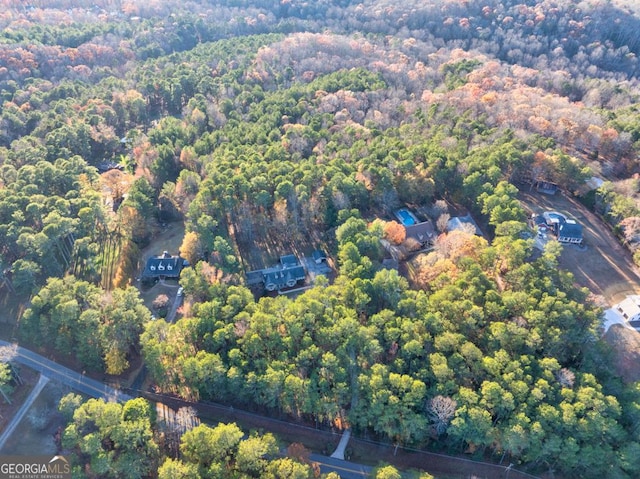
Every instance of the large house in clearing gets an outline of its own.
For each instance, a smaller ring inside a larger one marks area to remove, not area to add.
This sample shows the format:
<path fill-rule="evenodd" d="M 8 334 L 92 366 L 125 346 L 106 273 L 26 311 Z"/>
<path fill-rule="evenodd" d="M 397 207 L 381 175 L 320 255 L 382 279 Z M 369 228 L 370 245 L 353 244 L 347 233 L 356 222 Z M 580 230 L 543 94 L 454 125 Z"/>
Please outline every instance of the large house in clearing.
<path fill-rule="evenodd" d="M 154 256 L 148 259 L 142 274 L 141 280 L 146 281 L 154 281 L 160 279 L 177 279 L 180 275 L 181 270 L 185 265 L 185 260 L 179 256 L 175 256 L 170 254 L 165 250 L 162 255 Z"/>
<path fill-rule="evenodd" d="M 265 290 L 270 292 L 293 287 L 306 278 L 306 270 L 295 255 L 285 255 L 280 257 L 280 262 L 275 266 L 259 270 L 250 271 L 246 273 L 247 285 L 253 286 L 262 284 Z"/>
<path fill-rule="evenodd" d="M 583 242 L 583 227 L 574 220 L 566 218 L 563 214 L 553 211 L 546 211 L 542 216 L 546 224 L 546 227 L 552 231 L 556 236 L 558 241 L 562 243 L 568 243 L 581 245 Z M 540 225 L 537 226 L 540 230 Z"/>
<path fill-rule="evenodd" d="M 583 240 L 583 229 L 582 225 L 578 224 L 573 220 L 565 220 L 567 221 L 559 226 L 558 231 L 557 238 L 559 242 L 565 243 L 582 244 Z"/>
<path fill-rule="evenodd" d="M 434 242 L 436 235 L 432 222 L 428 219 L 424 221 L 420 221 L 411 210 L 407 208 L 403 208 L 396 211 L 394 214 L 400 223 L 405 229 L 405 235 L 407 239 L 411 238 L 418 242 L 423 247 Z"/>

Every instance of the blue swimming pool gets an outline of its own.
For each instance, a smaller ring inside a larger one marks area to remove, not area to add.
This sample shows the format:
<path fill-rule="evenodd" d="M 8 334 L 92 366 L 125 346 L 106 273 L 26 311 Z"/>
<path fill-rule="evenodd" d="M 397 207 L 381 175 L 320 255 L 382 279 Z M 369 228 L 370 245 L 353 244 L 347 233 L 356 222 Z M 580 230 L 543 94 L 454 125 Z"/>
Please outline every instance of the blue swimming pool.
<path fill-rule="evenodd" d="M 396 215 L 401 222 L 404 226 L 410 226 L 416 224 L 416 220 L 415 217 L 408 211 L 403 209 L 398 211 L 397 211 Z"/>

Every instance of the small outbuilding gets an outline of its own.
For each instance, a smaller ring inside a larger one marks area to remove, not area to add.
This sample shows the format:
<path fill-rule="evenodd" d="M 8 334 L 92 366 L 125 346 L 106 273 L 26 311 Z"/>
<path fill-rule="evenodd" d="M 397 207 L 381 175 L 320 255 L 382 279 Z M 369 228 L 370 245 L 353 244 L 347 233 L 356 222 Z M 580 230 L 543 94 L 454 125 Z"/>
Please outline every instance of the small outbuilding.
<path fill-rule="evenodd" d="M 542 180 L 536 182 L 536 189 L 538 192 L 550 195 L 555 195 L 555 193 L 559 190 L 558 185 L 552 182 L 548 181 L 542 181 Z"/>
<path fill-rule="evenodd" d="M 318 264 L 322 264 L 327 262 L 327 257 L 325 252 L 321 250 L 314 250 L 312 254 L 312 258 L 315 263 Z"/>

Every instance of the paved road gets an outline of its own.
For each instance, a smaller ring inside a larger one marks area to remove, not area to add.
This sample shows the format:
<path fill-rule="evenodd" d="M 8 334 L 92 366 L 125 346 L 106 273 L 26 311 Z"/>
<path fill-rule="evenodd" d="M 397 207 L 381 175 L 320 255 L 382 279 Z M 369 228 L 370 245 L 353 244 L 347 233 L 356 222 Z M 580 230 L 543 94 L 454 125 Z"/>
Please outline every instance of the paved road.
<path fill-rule="evenodd" d="M 326 474 L 330 472 L 336 472 L 343 479 L 360 479 L 369 477 L 372 469 L 371 467 L 342 460 L 316 454 L 310 454 L 309 458 L 313 462 L 317 463 L 320 467 L 321 473 Z"/>
<path fill-rule="evenodd" d="M 122 402 L 131 399 L 131 396 L 125 394 L 120 391 L 56 363 L 40 355 L 29 350 L 8 342 L 0 340 L 1 355 L 3 360 L 10 360 L 27 366 L 49 377 L 50 379 L 58 381 L 70 387 L 79 392 L 95 398 L 100 398 L 110 401 L 115 401 Z"/>

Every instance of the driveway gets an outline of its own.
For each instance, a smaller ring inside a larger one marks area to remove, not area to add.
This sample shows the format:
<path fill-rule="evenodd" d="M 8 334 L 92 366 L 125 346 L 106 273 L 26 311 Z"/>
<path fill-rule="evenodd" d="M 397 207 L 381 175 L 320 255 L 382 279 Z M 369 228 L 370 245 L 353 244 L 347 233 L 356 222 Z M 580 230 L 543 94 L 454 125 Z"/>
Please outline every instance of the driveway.
<path fill-rule="evenodd" d="M 333 270 L 327 261 L 324 261 L 320 263 L 315 262 L 312 257 L 308 257 L 303 255 L 301 261 L 307 272 L 309 276 L 309 283 L 314 284 L 317 276 L 322 275 L 329 279 L 330 276 L 333 272 Z"/>
<path fill-rule="evenodd" d="M 29 408 L 33 403 L 44 387 L 48 383 L 49 379 L 46 375 L 40 375 L 39 380 L 17 412 L 15 414 L 0 436 L 0 451 L 2 451 L 7 440 L 11 436 Z"/>
<path fill-rule="evenodd" d="M 182 304 L 184 296 L 181 293 L 180 295 L 176 294 L 170 310 L 169 311 L 165 319 L 166 323 L 174 323 L 177 311 L 177 310 Z M 181 287 L 177 289 L 181 292 Z"/>

